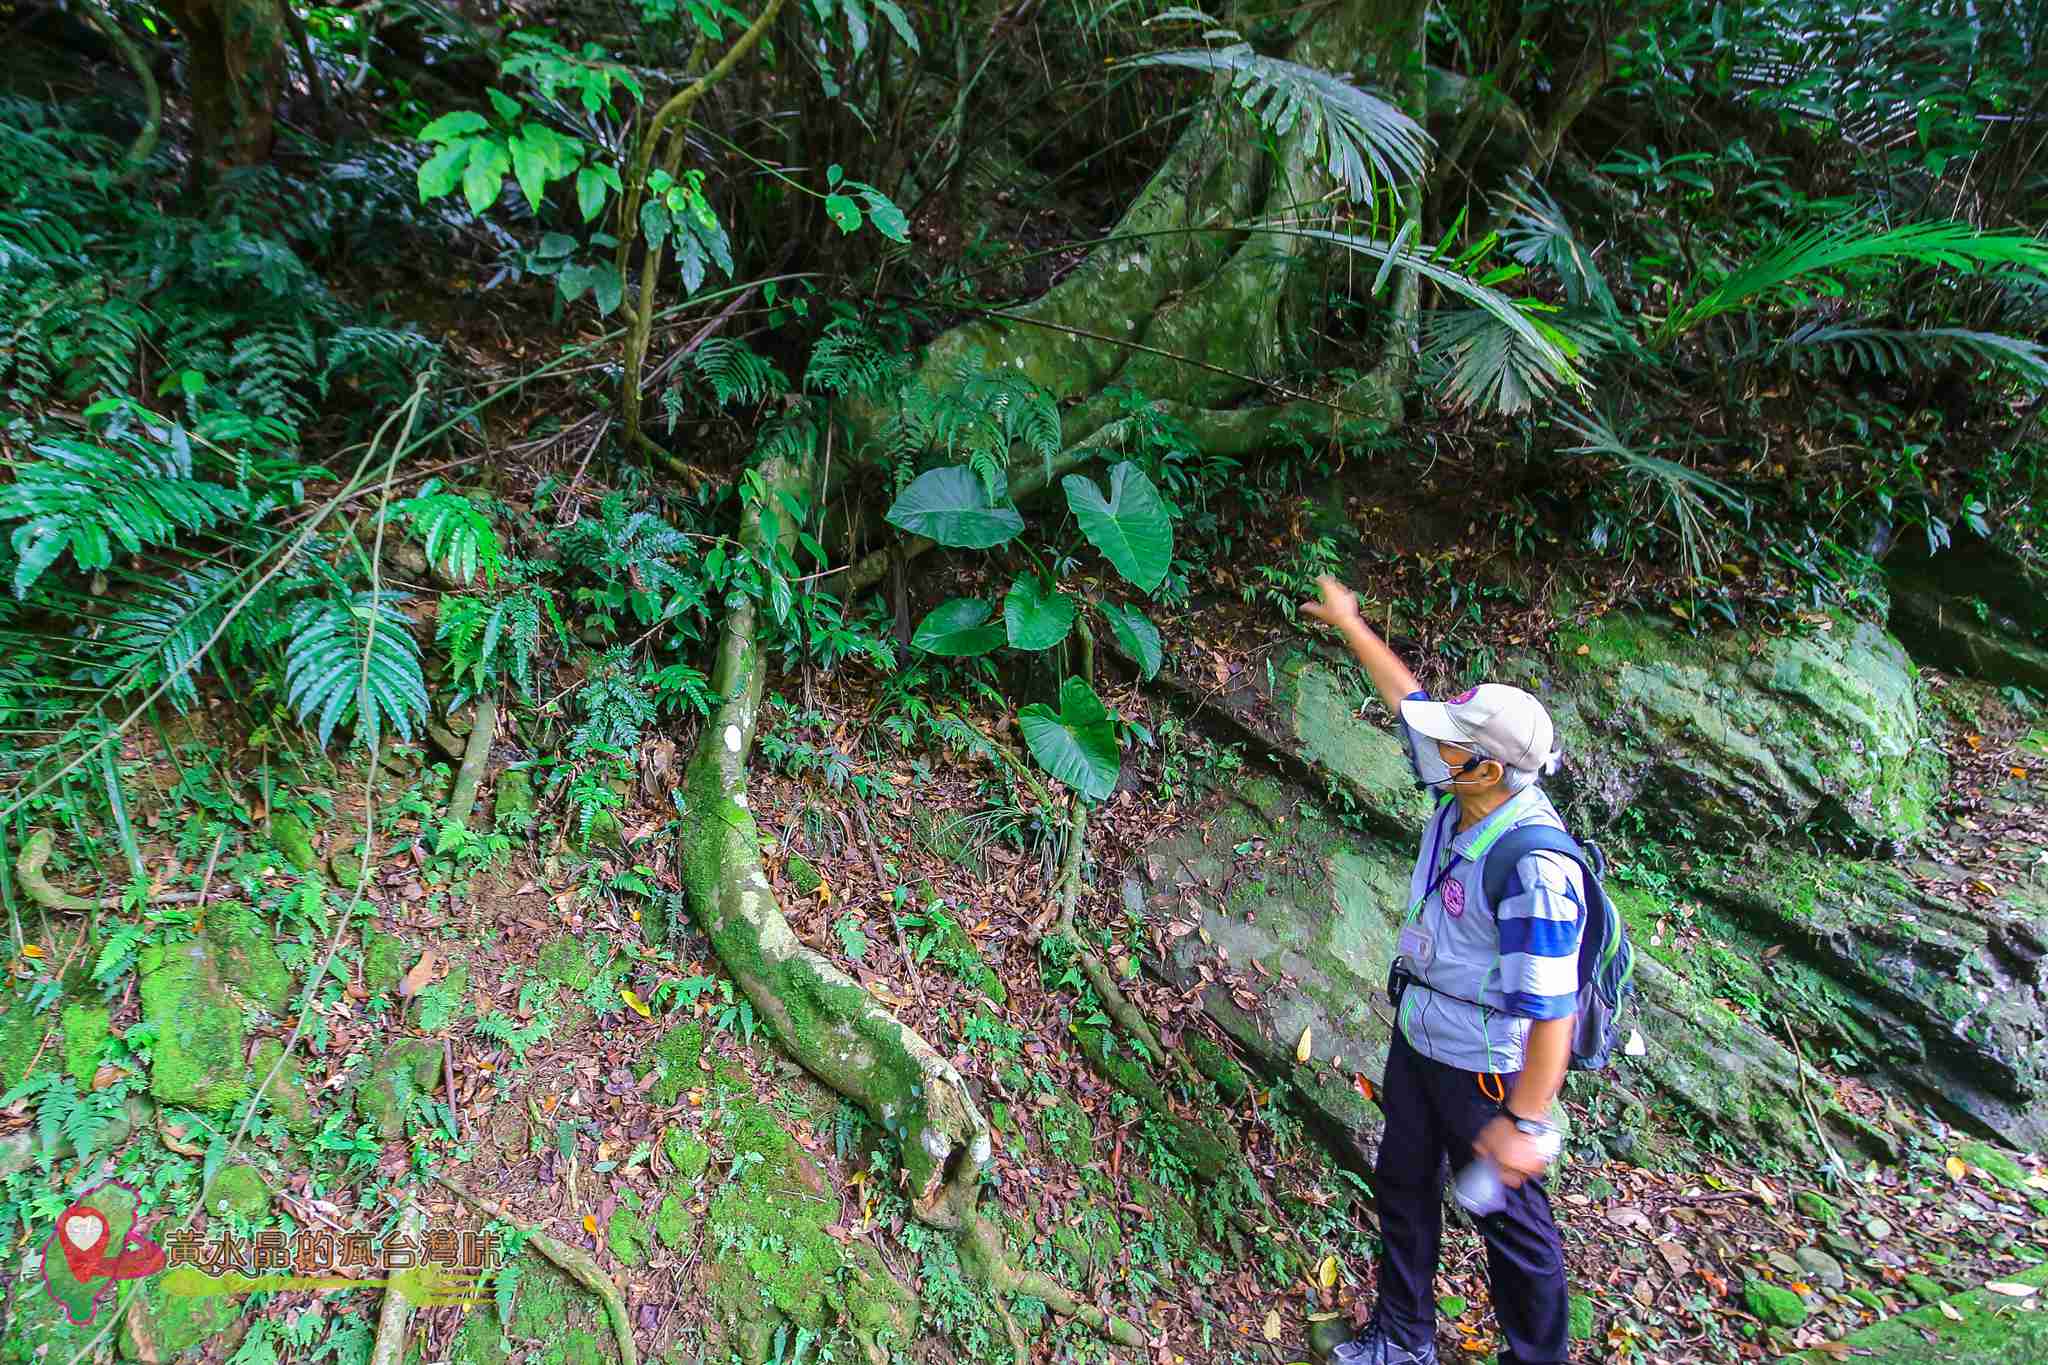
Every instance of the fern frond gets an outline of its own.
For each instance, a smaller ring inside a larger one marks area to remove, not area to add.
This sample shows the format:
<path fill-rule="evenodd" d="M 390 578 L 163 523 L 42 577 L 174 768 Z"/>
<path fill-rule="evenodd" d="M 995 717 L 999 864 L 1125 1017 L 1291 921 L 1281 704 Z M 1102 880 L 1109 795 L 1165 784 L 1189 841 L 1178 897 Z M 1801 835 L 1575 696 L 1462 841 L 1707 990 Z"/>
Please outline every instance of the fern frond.
<path fill-rule="evenodd" d="M 51 438 L 30 447 L 39 458 L 16 466 L 14 482 L 0 486 L 0 524 L 19 521 L 10 538 L 18 560 L 13 585 L 17 599 L 68 550 L 80 570 L 102 569 L 111 564 L 116 544 L 128 552 L 171 543 L 180 531 L 202 531 L 247 515 L 250 501 L 241 491 L 194 477 L 190 443 L 181 429 L 172 428 L 161 445 L 130 434 L 120 448 L 69 438 Z"/>
<path fill-rule="evenodd" d="M 494 583 L 502 561 L 501 545 L 488 513 L 462 494 L 441 489 L 438 480 L 430 480 L 419 495 L 396 504 L 396 509 L 423 544 L 429 562 L 453 579 L 467 584 L 481 570 L 486 584 Z"/>
<path fill-rule="evenodd" d="M 1860 223 L 1828 225 L 1792 236 L 1727 276 L 1666 322 L 1656 339 L 1666 343 L 1702 322 L 1741 307 L 1774 302 L 1804 302 L 1816 295 L 1839 295 L 1844 289 L 1836 273 L 1861 273 L 1884 263 L 1943 267 L 1969 272 L 2005 267 L 2036 276 L 2048 276 L 2048 243 L 2018 232 L 1985 232 L 1960 222 L 1928 222 L 1875 231 Z"/>
<path fill-rule="evenodd" d="M 1258 53 L 1246 43 L 1215 49 L 1185 49 L 1140 55 L 1123 64 L 1135 67 L 1174 67 L 1229 75 L 1231 91 L 1245 110 L 1273 135 L 1284 138 L 1298 127 L 1305 143 L 1322 150 L 1325 169 L 1354 202 L 1371 203 L 1376 186 L 1390 188 L 1419 177 L 1426 162 L 1431 139 L 1422 126 L 1400 108 L 1322 70 Z"/>
<path fill-rule="evenodd" d="M 2041 383 L 2048 383 L 2048 347 L 2021 337 L 1953 328 L 1915 329 L 1876 327 L 1850 323 L 1812 322 L 1795 329 L 1767 350 L 1768 359 L 1787 362 L 1797 368 L 1822 368 L 1832 363 L 1841 374 L 1858 365 L 1884 375 L 1931 369 L 1950 359 L 1961 359 L 1980 366 L 2012 368 Z"/>
<path fill-rule="evenodd" d="M 96 684 L 122 692 L 150 689 L 168 680 L 167 696 L 181 712 L 197 704 L 197 673 L 207 651 L 206 643 L 231 606 L 238 575 L 225 565 L 209 565 L 138 592 L 116 607 L 98 644 L 106 657 L 105 664 L 91 671 Z M 244 633 L 231 627 L 213 649 L 216 656 L 233 657 L 249 642 Z M 258 603 L 238 616 L 236 625 L 258 621 L 266 614 Z"/>
<path fill-rule="evenodd" d="M 804 375 L 804 388 L 842 396 L 851 395 L 879 398 L 898 386 L 910 370 L 909 357 L 885 345 L 870 329 L 850 319 L 840 318 L 827 325 L 814 346 Z"/>
<path fill-rule="evenodd" d="M 742 341 L 724 338 L 712 338 L 698 347 L 692 359 L 696 370 L 711 385 L 716 402 L 722 406 L 736 400 L 749 404 L 757 404 L 788 391 L 788 380 L 774 364 L 754 351 Z"/>
<path fill-rule="evenodd" d="M 354 717 L 358 737 L 373 750 L 385 724 L 406 740 L 411 738 L 415 722 L 425 722 L 428 704 L 418 645 L 411 633 L 409 619 L 398 609 L 404 594 L 366 591 L 347 597 L 314 598 L 300 603 L 289 618 L 286 654 L 286 694 L 301 723 L 311 720 L 323 747 L 338 724 Z"/>

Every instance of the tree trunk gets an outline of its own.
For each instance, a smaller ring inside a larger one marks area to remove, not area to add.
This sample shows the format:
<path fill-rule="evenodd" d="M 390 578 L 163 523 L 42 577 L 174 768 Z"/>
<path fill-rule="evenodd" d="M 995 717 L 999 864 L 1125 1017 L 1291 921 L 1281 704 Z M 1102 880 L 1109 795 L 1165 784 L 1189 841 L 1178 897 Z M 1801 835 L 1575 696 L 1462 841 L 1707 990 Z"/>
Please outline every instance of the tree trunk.
<path fill-rule="evenodd" d="M 206 173 L 258 163 L 268 158 L 275 136 L 275 109 L 280 83 L 285 29 L 276 0 L 170 0 L 166 7 L 183 32 L 198 162 Z"/>

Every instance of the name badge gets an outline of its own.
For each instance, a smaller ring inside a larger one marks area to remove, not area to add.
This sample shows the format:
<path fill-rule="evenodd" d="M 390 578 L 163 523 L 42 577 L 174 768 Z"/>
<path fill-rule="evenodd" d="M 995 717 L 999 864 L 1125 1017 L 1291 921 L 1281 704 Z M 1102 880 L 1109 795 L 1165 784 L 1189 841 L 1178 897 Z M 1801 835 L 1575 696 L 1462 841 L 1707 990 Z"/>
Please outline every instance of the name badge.
<path fill-rule="evenodd" d="M 1400 934 L 1397 947 L 1398 954 L 1420 967 L 1427 967 L 1433 960 L 1433 934 L 1419 923 L 1406 926 Z"/>

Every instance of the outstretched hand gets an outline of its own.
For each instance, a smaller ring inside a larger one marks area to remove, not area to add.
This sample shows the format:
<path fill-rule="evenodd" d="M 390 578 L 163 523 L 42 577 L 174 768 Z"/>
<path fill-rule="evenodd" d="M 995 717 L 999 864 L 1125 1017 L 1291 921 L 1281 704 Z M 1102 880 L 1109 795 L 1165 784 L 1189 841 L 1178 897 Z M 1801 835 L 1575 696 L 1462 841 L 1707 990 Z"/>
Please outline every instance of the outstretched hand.
<path fill-rule="evenodd" d="M 1347 624 L 1361 621 L 1356 594 L 1330 574 L 1318 576 L 1317 583 L 1321 595 L 1320 600 L 1304 603 L 1300 609 L 1302 615 L 1330 626 L 1340 628 Z"/>

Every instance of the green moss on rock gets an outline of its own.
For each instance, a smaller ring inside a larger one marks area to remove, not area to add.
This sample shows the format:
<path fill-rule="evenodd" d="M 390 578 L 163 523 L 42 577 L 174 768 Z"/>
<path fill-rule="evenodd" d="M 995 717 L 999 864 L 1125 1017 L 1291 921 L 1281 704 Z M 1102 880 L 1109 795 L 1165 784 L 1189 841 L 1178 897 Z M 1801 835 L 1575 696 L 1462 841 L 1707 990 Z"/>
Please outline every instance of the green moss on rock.
<path fill-rule="evenodd" d="M 269 1211 L 272 1201 L 272 1193 L 254 1166 L 239 1163 L 221 1169 L 206 1186 L 202 1198 L 202 1203 L 209 1214 L 231 1213 L 249 1219 L 257 1218 Z"/>
<path fill-rule="evenodd" d="M 700 1138 L 680 1128 L 671 1128 L 664 1139 L 664 1150 L 681 1179 L 693 1181 L 702 1176 L 709 1165 L 711 1157 L 711 1147 Z"/>
<path fill-rule="evenodd" d="M 1225 1101 L 1234 1102 L 1244 1097 L 1250 1086 L 1249 1077 L 1242 1067 L 1221 1048 L 1208 1038 L 1197 1035 L 1187 1041 L 1187 1051 L 1198 1071 L 1216 1085 L 1218 1093 Z"/>
<path fill-rule="evenodd" d="M 550 941 L 541 948 L 535 959 L 536 971 L 550 980 L 578 991 L 588 988 L 596 978 L 598 969 L 592 958 L 591 945 L 577 935 L 564 934 Z"/>
<path fill-rule="evenodd" d="M 808 859 L 801 854 L 791 853 L 785 862 L 784 875 L 794 893 L 799 896 L 809 897 L 815 895 L 823 884 L 823 876 Z"/>
<path fill-rule="evenodd" d="M 653 1231 L 663 1246 L 670 1250 L 678 1250 L 690 1239 L 696 1228 L 696 1219 L 681 1196 L 674 1192 L 664 1196 L 657 1208 L 653 1223 Z"/>
<path fill-rule="evenodd" d="M 246 907 L 230 904 L 212 907 L 206 917 L 205 934 L 223 979 L 241 996 L 254 1005 L 273 1014 L 283 1014 L 289 1005 L 294 980 L 275 949 L 273 929 Z"/>
<path fill-rule="evenodd" d="M 62 1012 L 64 1069 L 82 1089 L 89 1087 L 98 1068 L 101 1052 L 109 1036 L 109 1011 L 102 1007 L 83 1005 L 67 1005 Z"/>
<path fill-rule="evenodd" d="M 241 1302 L 230 1296 L 197 1297 L 164 1293 L 159 1281 L 151 1279 L 140 1290 L 141 1305 L 123 1313 L 117 1348 L 122 1359 L 134 1361 L 165 1361 L 224 1332 L 241 1314 Z"/>
<path fill-rule="evenodd" d="M 1795 1208 L 1801 1213 L 1827 1227 L 1834 1227 L 1840 1218 L 1839 1212 L 1831 1202 L 1817 1192 L 1809 1190 L 1801 1190 L 1794 1197 Z"/>
<path fill-rule="evenodd" d="M 441 1046 L 424 1039 L 400 1038 L 392 1042 L 355 1094 L 355 1110 L 364 1121 L 374 1126 L 381 1140 L 391 1141 L 404 1135 L 405 1120 L 416 1097 L 432 1094 L 439 1083 L 443 1056 Z"/>
<path fill-rule="evenodd" d="M 284 1056 L 282 1042 L 275 1038 L 264 1038 L 257 1042 L 252 1052 L 251 1070 L 254 1079 L 258 1084 L 276 1068 L 276 1077 L 263 1092 L 273 1111 L 292 1134 L 303 1136 L 319 1125 L 319 1118 L 297 1059 Z"/>
<path fill-rule="evenodd" d="M 375 929 L 366 930 L 363 957 L 364 987 L 373 995 L 388 995 L 395 992 L 406 971 L 417 961 L 417 956 L 405 942 L 394 936 Z"/>
<path fill-rule="evenodd" d="M 1568 1326 L 1569 1338 L 1574 1341 L 1586 1341 L 1593 1337 L 1595 1326 L 1595 1303 L 1590 1297 L 1582 1294 L 1572 1294 L 1569 1299 L 1568 1310 L 1569 1315 Z"/>
<path fill-rule="evenodd" d="M 620 1264 L 630 1268 L 638 1268 L 646 1262 L 653 1234 L 647 1223 L 636 1213 L 622 1206 L 614 1210 L 607 1225 L 606 1240 L 611 1254 Z"/>
<path fill-rule="evenodd" d="M 2014 1191 L 2024 1192 L 2028 1190 L 2026 1170 L 2008 1153 L 1982 1141 L 1973 1140 L 1962 1145 L 1958 1150 L 1958 1156 L 1969 1165 L 1983 1170 L 1996 1182 Z"/>
<path fill-rule="evenodd" d="M 296 814 L 288 811 L 273 811 L 271 818 L 271 843 L 292 867 L 302 872 L 311 872 L 319 866 L 320 859 L 314 848 L 310 830 Z"/>
<path fill-rule="evenodd" d="M 223 1111 L 250 1094 L 244 1064 L 245 1026 L 242 1009 L 228 994 L 205 939 L 170 946 L 146 945 L 138 956 L 139 991 L 143 1017 L 158 1030 L 151 1061 L 151 1091 L 157 1102 L 211 1112 Z"/>
<path fill-rule="evenodd" d="M 654 1045 L 649 1058 L 638 1074 L 643 1079 L 651 1069 L 658 1076 L 649 1093 L 652 1102 L 663 1107 L 674 1105 L 684 1091 L 700 1081 L 703 1074 L 699 1064 L 703 1055 L 703 1036 L 701 1026 L 693 1021 L 684 1021 L 669 1028 Z"/>
<path fill-rule="evenodd" d="M 516 1269 L 510 1337 L 536 1345 L 519 1347 L 524 1365 L 618 1365 L 617 1349 L 600 1301 L 551 1264 L 530 1249 L 511 1265 Z M 450 1365 L 501 1365 L 513 1355 L 513 1342 L 507 1341 L 496 1310 L 485 1308 L 468 1314 L 450 1347 Z"/>
<path fill-rule="evenodd" d="M 1786 1329 L 1795 1329 L 1803 1325 L 1808 1315 L 1807 1305 L 1799 1295 L 1789 1290 L 1762 1280 L 1752 1278 L 1744 1284 L 1744 1304 L 1753 1315 L 1769 1325 Z"/>

